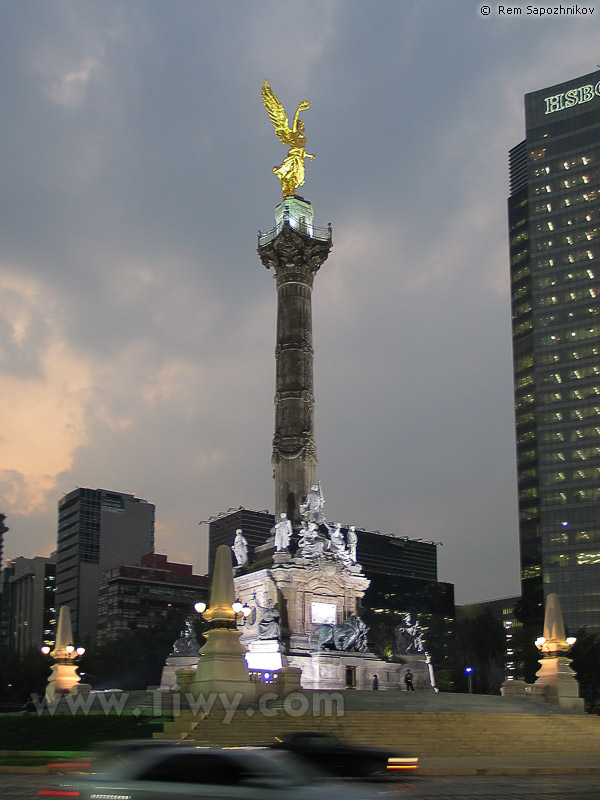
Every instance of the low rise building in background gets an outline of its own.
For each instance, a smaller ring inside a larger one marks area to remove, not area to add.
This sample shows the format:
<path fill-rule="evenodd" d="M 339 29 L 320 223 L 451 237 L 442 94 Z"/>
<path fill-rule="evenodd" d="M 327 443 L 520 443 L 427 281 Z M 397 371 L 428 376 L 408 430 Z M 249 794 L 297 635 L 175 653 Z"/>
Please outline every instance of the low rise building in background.
<path fill-rule="evenodd" d="M 194 604 L 198 601 L 208 602 L 209 581 L 207 576 L 195 575 L 191 565 L 169 562 L 166 555 L 149 553 L 141 557 L 141 564 L 118 565 L 104 571 L 98 590 L 97 643 L 103 644 L 123 634 L 155 627 L 170 609 L 188 614 L 194 614 Z"/>

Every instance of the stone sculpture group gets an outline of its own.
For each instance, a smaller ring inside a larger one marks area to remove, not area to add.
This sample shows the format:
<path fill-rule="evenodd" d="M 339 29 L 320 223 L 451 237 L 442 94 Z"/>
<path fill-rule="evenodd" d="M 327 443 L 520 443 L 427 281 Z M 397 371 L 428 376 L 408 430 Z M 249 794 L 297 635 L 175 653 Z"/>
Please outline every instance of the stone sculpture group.
<path fill-rule="evenodd" d="M 325 499 L 320 484 L 313 484 L 299 510 L 302 519 L 297 530 L 298 538 L 295 552 L 291 548 L 294 528 L 286 513 L 282 512 L 271 530 L 267 545 L 271 545 L 275 552 L 278 564 L 290 563 L 309 567 L 335 563 L 344 571 L 349 570 L 351 574 L 361 575 L 361 568 L 357 560 L 358 535 L 355 526 L 348 527 L 345 536 L 341 522 L 327 523 L 324 512 Z M 325 624 L 315 628 L 310 637 L 310 646 L 315 650 L 336 649 L 334 650 L 365 652 L 367 648 L 367 626 L 358 616 L 351 616 L 339 625 Z M 253 628 L 257 619 L 256 640 L 280 640 L 280 614 L 273 599 L 266 599 L 266 606 L 258 603 L 255 591 L 252 597 L 254 609 L 247 623 Z M 241 529 L 237 529 L 232 547 L 238 569 L 249 566 L 249 552 L 248 543 Z"/>
<path fill-rule="evenodd" d="M 411 613 L 404 613 L 403 624 L 395 629 L 396 639 L 396 652 L 399 654 L 423 653 L 425 649 L 424 635 L 417 619 L 413 625 Z"/>
<path fill-rule="evenodd" d="M 323 512 L 325 501 L 320 485 L 315 483 L 310 489 L 305 500 L 299 507 L 301 518 L 296 553 L 292 556 L 290 546 L 294 531 L 292 523 L 285 512 L 281 512 L 279 518 L 271 531 L 273 545 L 276 553 L 289 554 L 290 558 L 312 561 L 329 555 L 346 567 L 358 564 L 357 557 L 358 536 L 356 532 L 356 526 L 349 526 L 345 538 L 340 522 L 329 524 Z M 249 562 L 248 544 L 242 530 L 237 529 L 232 547 L 237 567 L 247 566 Z"/>

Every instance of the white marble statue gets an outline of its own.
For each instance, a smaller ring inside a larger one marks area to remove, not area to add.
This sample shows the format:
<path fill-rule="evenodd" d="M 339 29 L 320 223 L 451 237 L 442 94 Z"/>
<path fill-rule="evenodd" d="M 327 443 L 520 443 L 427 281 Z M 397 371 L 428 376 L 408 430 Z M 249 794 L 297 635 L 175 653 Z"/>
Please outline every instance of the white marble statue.
<path fill-rule="evenodd" d="M 280 518 L 272 530 L 274 534 L 274 541 L 276 551 L 288 550 L 293 531 L 292 524 L 285 512 L 280 512 Z"/>
<path fill-rule="evenodd" d="M 357 563 L 357 549 L 358 537 L 355 526 L 350 526 L 347 533 L 347 545 L 351 560 L 353 563 Z"/>
<path fill-rule="evenodd" d="M 237 562 L 237 566 L 245 566 L 248 562 L 248 544 L 246 539 L 243 535 L 242 529 L 237 529 L 235 535 L 234 542 L 231 548 L 235 556 Z"/>
<path fill-rule="evenodd" d="M 304 502 L 299 505 L 299 511 L 304 520 L 308 522 L 313 522 L 318 525 L 323 523 L 325 519 L 323 511 L 325 500 L 319 483 L 311 486 Z"/>
<path fill-rule="evenodd" d="M 316 523 L 303 520 L 301 526 L 299 533 L 299 538 L 297 555 L 303 558 L 313 558 L 322 556 L 325 548 L 325 541 L 319 535 L 318 527 Z"/>
<path fill-rule="evenodd" d="M 351 563 L 351 558 L 350 554 L 346 548 L 346 544 L 341 529 L 341 523 L 335 523 L 333 528 L 327 525 L 330 540 L 329 544 L 329 548 L 335 558 L 342 562 L 343 564 L 348 565 Z"/>
<path fill-rule="evenodd" d="M 280 634 L 279 613 L 272 598 L 266 600 L 266 606 L 261 606 L 256 599 L 256 593 L 254 593 L 253 598 L 255 606 L 260 615 L 258 626 L 258 639 L 264 640 L 271 639 L 279 639 Z"/>

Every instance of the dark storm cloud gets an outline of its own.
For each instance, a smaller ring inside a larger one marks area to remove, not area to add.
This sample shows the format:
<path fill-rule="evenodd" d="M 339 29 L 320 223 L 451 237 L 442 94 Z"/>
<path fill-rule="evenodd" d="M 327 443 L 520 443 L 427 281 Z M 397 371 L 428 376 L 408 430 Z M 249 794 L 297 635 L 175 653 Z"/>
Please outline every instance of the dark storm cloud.
<path fill-rule="evenodd" d="M 291 114 L 301 98 L 312 102 L 304 117 L 314 162 L 308 163 L 305 196 L 314 202 L 317 223 L 334 225 L 334 251 L 314 282 L 318 469 L 332 518 L 441 542 L 440 578 L 455 582 L 459 601 L 516 592 L 518 577 L 506 226 L 507 150 L 523 137 L 522 93 L 589 69 L 584 53 L 596 40 L 583 24 L 482 19 L 477 4 L 424 2 L 224 2 L 109 2 L 22 3 L 5 6 L 0 34 L 0 89 L 3 96 L 0 213 L 0 295 L 5 309 L 0 343 L 4 386 L 9 390 L 0 474 L 4 510 L 9 516 L 8 551 L 30 555 L 53 548 L 56 500 L 76 484 L 134 491 L 157 504 L 157 545 L 174 559 L 200 561 L 205 543 L 198 521 L 231 506 L 272 506 L 271 444 L 275 299 L 273 279 L 256 258 L 256 229 L 269 230 L 281 190 L 270 169 L 284 157 L 259 97 L 266 77 Z"/>

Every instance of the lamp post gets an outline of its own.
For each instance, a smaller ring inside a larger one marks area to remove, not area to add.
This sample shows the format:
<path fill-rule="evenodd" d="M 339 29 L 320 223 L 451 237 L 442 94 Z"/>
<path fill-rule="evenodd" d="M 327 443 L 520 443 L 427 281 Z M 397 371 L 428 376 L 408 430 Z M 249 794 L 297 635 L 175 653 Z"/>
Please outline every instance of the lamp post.
<path fill-rule="evenodd" d="M 469 666 L 467 667 L 466 667 L 464 671 L 467 676 L 468 682 L 468 693 L 472 695 L 472 680 L 473 668 Z"/>
<path fill-rule="evenodd" d="M 236 599 L 232 605 L 232 609 L 236 615 L 236 620 L 238 627 L 243 627 L 247 618 L 250 614 L 252 610 L 247 603 L 242 604 L 240 600 Z"/>
<path fill-rule="evenodd" d="M 242 603 L 238 598 L 230 605 L 235 615 L 236 625 L 239 626 L 243 626 L 247 617 L 250 615 L 252 610 L 247 603 Z M 207 609 L 207 603 L 200 601 L 194 604 L 195 611 L 201 616 Z"/>

